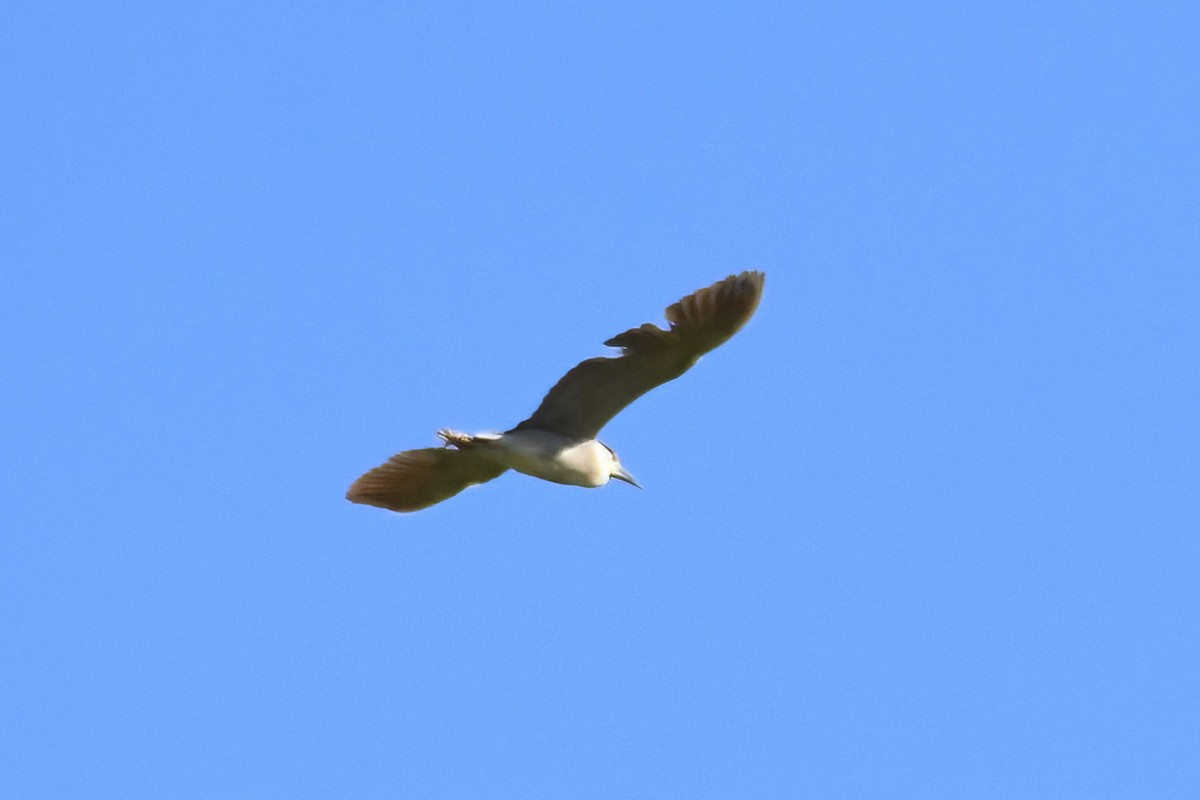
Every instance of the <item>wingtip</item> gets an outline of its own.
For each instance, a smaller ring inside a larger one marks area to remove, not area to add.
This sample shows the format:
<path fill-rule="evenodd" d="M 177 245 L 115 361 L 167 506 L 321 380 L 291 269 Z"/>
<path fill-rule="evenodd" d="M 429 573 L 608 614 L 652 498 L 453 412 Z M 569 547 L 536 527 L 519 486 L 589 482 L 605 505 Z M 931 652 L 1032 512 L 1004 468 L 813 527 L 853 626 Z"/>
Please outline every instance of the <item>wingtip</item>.
<path fill-rule="evenodd" d="M 723 284 L 730 284 L 738 286 L 740 288 L 752 288 L 760 295 L 765 284 L 765 273 L 757 270 L 748 270 L 737 274 L 728 276 L 725 280 L 717 283 L 713 286 L 719 286 Z"/>
<path fill-rule="evenodd" d="M 683 335 L 697 337 L 697 347 L 700 352 L 707 352 L 732 337 L 754 314 L 761 299 L 766 274 L 756 270 L 731 275 L 682 299 L 667 309 L 666 316 L 672 327 Z"/>

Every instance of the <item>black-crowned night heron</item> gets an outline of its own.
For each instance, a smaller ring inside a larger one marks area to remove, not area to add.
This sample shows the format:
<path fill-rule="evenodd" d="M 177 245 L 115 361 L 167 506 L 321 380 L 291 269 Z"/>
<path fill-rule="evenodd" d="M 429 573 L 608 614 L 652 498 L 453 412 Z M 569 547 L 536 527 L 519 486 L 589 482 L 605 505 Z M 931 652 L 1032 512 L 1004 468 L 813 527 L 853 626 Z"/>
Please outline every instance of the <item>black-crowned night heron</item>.
<path fill-rule="evenodd" d="M 666 309 L 668 331 L 648 323 L 610 338 L 605 345 L 622 349 L 621 356 L 589 358 L 571 370 L 553 386 L 532 416 L 504 433 L 471 435 L 448 430 L 437 431 L 445 446 L 404 451 L 357 479 L 346 494 L 350 501 L 402 512 L 420 510 L 449 498 L 469 486 L 492 480 L 509 469 L 557 483 L 596 488 L 614 478 L 639 486 L 621 464 L 615 452 L 595 438 L 605 424 L 639 396 L 687 371 L 701 356 L 725 342 L 749 320 L 759 303 L 764 283 L 763 273 L 751 271 L 727 278 L 690 295 Z"/>

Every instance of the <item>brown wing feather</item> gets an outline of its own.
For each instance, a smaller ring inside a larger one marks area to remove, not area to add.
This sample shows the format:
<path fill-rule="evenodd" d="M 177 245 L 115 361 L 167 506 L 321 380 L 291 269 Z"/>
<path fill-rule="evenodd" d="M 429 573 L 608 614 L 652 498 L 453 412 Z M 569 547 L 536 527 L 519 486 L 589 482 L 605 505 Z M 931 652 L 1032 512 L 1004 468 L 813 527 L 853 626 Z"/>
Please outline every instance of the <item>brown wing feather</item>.
<path fill-rule="evenodd" d="M 625 331 L 604 343 L 623 350 L 619 357 L 598 357 L 586 360 L 568 372 L 547 394 L 534 414 L 514 429 L 539 428 L 578 438 L 594 438 L 609 420 L 644 393 L 683 374 L 703 355 L 726 341 L 750 319 L 758 305 L 763 290 L 764 274 L 751 271 L 727 278 L 682 299 L 664 312 L 670 327 L 664 330 L 650 323 Z"/>
<path fill-rule="evenodd" d="M 391 457 L 388 462 L 365 473 L 354 482 L 346 496 L 351 502 L 375 506 L 395 511 L 404 512 L 422 509 L 452 497 L 471 485 L 486 482 L 500 475 L 505 469 L 473 453 L 446 448 L 428 448 L 401 452 Z"/>

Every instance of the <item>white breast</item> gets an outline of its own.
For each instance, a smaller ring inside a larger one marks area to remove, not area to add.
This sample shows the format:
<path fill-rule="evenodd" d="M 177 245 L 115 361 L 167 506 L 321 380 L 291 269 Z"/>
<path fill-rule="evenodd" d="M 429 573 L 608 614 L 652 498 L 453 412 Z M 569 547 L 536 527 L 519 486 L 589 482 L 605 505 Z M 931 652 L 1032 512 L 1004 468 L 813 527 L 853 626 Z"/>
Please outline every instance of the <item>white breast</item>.
<path fill-rule="evenodd" d="M 504 433 L 495 443 L 495 458 L 511 469 L 552 482 L 587 487 L 598 487 L 607 483 L 611 473 L 612 455 L 608 449 L 595 440 L 576 442 L 551 432 L 533 429 Z"/>

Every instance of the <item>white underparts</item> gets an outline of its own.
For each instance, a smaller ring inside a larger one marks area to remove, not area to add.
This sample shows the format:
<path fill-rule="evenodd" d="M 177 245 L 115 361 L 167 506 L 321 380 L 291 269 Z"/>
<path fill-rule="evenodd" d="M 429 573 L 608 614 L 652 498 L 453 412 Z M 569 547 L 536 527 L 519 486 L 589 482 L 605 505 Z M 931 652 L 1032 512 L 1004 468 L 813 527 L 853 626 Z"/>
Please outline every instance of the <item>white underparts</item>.
<path fill-rule="evenodd" d="M 609 481 L 616 461 L 611 450 L 596 440 L 574 440 L 552 432 L 536 429 L 525 429 L 497 435 L 470 436 L 449 431 L 439 432 L 439 436 L 450 445 L 475 452 L 500 465 L 528 475 L 556 483 L 587 487 L 600 487 Z"/>

